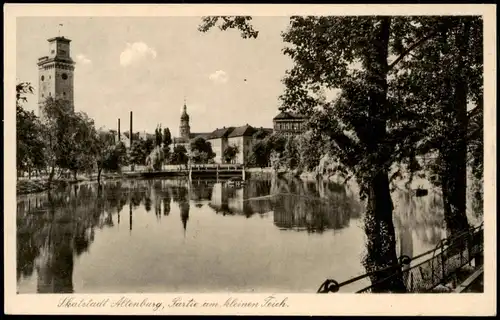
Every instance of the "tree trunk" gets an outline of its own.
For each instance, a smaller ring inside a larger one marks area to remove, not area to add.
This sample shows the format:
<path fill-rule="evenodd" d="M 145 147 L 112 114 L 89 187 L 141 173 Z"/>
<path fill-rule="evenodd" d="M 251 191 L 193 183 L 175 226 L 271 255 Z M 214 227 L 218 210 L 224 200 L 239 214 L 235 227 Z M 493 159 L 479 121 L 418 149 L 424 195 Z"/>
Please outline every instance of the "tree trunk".
<path fill-rule="evenodd" d="M 468 125 L 467 106 L 468 87 L 467 80 L 468 71 L 465 62 L 469 40 L 470 21 L 465 20 L 462 26 L 461 34 L 457 38 L 457 44 L 459 51 L 457 58 L 457 68 L 453 75 L 452 81 L 454 88 L 453 100 L 445 111 L 450 114 L 449 127 L 446 131 L 449 138 L 443 147 L 441 156 L 443 161 L 442 183 L 446 228 L 447 226 L 448 236 L 453 236 L 464 231 L 468 230 L 469 226 L 466 212 L 467 166 L 467 129 Z"/>
<path fill-rule="evenodd" d="M 364 264 L 367 272 L 372 272 L 384 269 L 386 270 L 377 273 L 370 277 L 371 281 L 374 286 L 371 292 L 407 292 L 398 268 L 389 268 L 398 265 L 398 259 L 396 251 L 396 240 L 394 227 L 392 219 L 393 208 L 393 204 L 390 193 L 388 176 L 387 172 L 379 172 L 370 182 L 367 207 L 365 218 L 365 231 L 367 238 L 367 253 L 364 260 Z"/>
<path fill-rule="evenodd" d="M 101 176 L 102 168 L 98 168 L 98 170 L 97 181 L 99 186 L 101 185 L 100 180 Z"/>
<path fill-rule="evenodd" d="M 53 166 L 51 166 L 48 178 L 48 186 L 49 190 L 52 184 L 55 173 L 55 167 Z"/>
<path fill-rule="evenodd" d="M 368 198 L 365 220 L 365 230 L 367 238 L 367 253 L 363 262 L 367 272 L 377 272 L 370 277 L 373 286 L 371 292 L 406 292 L 396 251 L 396 240 L 394 227 L 392 219 L 393 211 L 393 203 L 391 198 L 388 173 L 392 150 L 387 143 L 387 92 L 388 88 L 387 77 L 388 63 L 387 65 L 391 21 L 391 17 L 381 17 L 375 41 L 372 48 L 367 49 L 364 63 L 367 71 L 367 80 L 371 88 L 368 93 L 369 113 L 368 123 L 358 131 L 366 144 L 368 153 L 372 159 L 368 171 L 372 172 L 366 186 Z"/>

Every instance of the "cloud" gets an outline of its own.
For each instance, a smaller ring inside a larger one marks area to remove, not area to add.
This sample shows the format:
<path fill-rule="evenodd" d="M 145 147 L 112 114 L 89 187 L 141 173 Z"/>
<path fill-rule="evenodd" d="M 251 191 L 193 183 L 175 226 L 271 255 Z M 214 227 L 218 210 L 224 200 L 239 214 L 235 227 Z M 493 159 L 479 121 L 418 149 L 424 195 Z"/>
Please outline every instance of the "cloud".
<path fill-rule="evenodd" d="M 134 42 L 133 44 L 127 43 L 125 50 L 121 52 L 120 57 L 120 64 L 125 67 L 141 60 L 145 59 L 149 57 L 155 59 L 157 55 L 156 51 L 143 42 Z"/>
<path fill-rule="evenodd" d="M 79 63 L 87 65 L 92 63 L 92 61 L 87 57 L 83 54 L 78 54 L 76 57 L 76 58 Z"/>
<path fill-rule="evenodd" d="M 222 70 L 219 70 L 209 75 L 209 79 L 214 82 L 217 83 L 226 83 L 229 79 L 229 78 L 226 72 Z"/>

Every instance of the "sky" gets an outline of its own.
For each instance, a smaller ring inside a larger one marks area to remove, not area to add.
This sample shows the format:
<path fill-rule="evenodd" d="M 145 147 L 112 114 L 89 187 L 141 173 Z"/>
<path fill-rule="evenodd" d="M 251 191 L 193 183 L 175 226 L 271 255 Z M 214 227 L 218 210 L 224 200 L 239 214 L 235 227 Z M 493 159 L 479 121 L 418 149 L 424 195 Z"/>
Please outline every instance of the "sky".
<path fill-rule="evenodd" d="M 201 17 L 28 17 L 21 17 L 17 19 L 16 80 L 31 82 L 35 89 L 35 95 L 29 96 L 25 109 L 36 110 L 37 102 L 38 69 L 36 64 L 39 57 L 48 55 L 48 39 L 59 34 L 71 40 L 71 56 L 76 63 L 74 79 L 75 111 L 85 112 L 94 119 L 97 127 L 116 129 L 120 117 L 122 132 L 129 129 L 129 111 L 134 113 L 133 126 L 135 131 L 153 132 L 158 124 L 169 128 L 174 135 L 178 136 L 179 118 L 185 98 L 192 132 L 209 132 L 224 126 L 239 126 L 247 124 L 258 127 L 272 127 L 272 119 L 278 112 L 279 102 L 278 98 L 284 88 L 281 82 L 286 70 L 292 67 L 291 60 L 282 53 L 283 44 L 280 33 L 286 29 L 289 19 L 285 17 L 255 17 L 253 23 L 259 34 L 258 39 L 242 39 L 236 30 L 221 31 L 215 28 L 204 34 L 197 30 Z"/>

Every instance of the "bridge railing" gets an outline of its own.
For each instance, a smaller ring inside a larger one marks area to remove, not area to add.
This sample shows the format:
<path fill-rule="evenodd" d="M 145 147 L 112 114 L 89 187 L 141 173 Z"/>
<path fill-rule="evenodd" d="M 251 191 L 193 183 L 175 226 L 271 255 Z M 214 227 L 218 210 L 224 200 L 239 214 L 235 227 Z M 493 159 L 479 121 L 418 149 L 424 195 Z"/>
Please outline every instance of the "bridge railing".
<path fill-rule="evenodd" d="M 215 170 L 242 170 L 245 166 L 241 164 L 190 164 L 188 168 L 193 171 Z"/>
<path fill-rule="evenodd" d="M 467 264 L 470 264 L 475 257 L 482 253 L 484 241 L 483 228 L 482 224 L 453 237 L 444 239 L 435 248 L 421 254 L 412 258 L 405 256 L 400 256 L 397 264 L 393 266 L 374 272 L 361 275 L 339 283 L 331 279 L 327 279 L 318 289 L 317 293 L 323 293 L 338 292 L 341 288 L 359 281 L 365 281 L 378 274 L 390 275 L 357 291 L 357 293 L 369 293 L 374 291 L 381 287 L 388 287 L 384 284 L 394 281 L 396 277 L 402 280 L 407 292 L 427 292 L 441 283 L 446 281 L 458 270 Z"/>

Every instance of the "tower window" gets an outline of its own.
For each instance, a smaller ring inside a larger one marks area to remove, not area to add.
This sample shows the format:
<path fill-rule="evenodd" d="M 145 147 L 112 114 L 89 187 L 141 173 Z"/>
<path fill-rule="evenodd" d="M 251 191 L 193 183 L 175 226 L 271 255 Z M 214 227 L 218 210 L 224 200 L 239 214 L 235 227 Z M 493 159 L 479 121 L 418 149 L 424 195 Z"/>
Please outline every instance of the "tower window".
<path fill-rule="evenodd" d="M 51 50 L 51 54 L 54 54 L 55 52 L 55 50 Z"/>
<path fill-rule="evenodd" d="M 67 74 L 65 73 L 62 74 L 62 79 L 65 80 L 68 78 Z"/>
<path fill-rule="evenodd" d="M 41 81 L 45 81 L 43 80 L 45 79 L 43 75 L 41 77 Z"/>
<path fill-rule="evenodd" d="M 44 97 L 44 94 L 43 94 L 40 96 Z"/>
<path fill-rule="evenodd" d="M 49 92 L 49 96 L 51 96 L 51 92 Z"/>
<path fill-rule="evenodd" d="M 63 92 L 63 96 L 67 95 L 66 94 L 66 92 Z"/>

